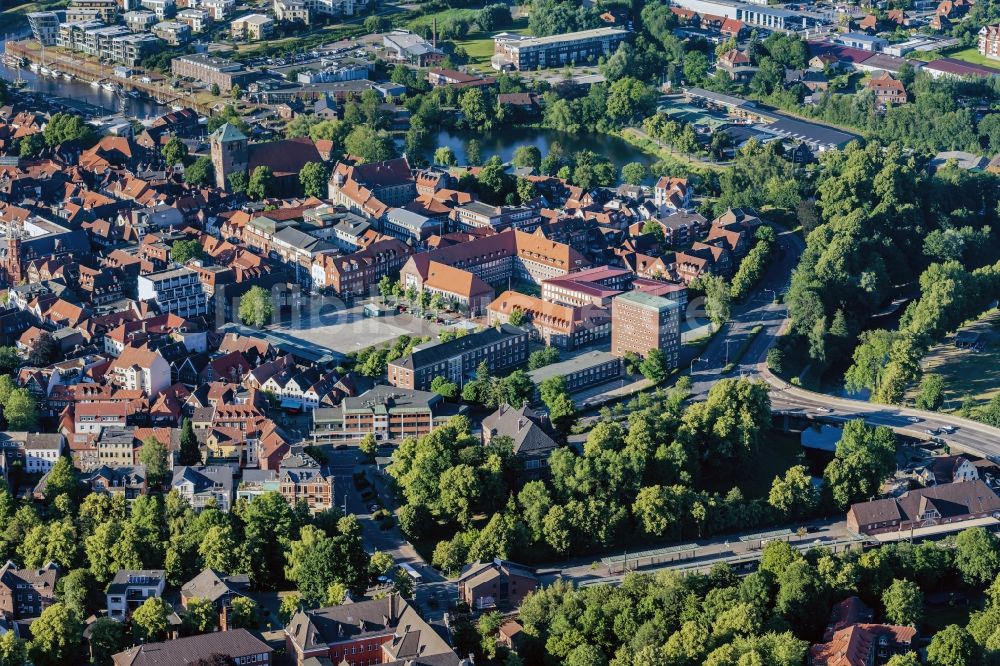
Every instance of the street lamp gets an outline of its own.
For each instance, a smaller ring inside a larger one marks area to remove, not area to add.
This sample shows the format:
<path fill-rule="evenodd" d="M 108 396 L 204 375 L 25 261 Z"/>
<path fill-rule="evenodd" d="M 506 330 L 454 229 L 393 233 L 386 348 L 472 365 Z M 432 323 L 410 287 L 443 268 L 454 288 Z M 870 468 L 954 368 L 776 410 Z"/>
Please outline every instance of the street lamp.
<path fill-rule="evenodd" d="M 726 346 L 726 350 L 725 365 L 729 364 L 728 358 L 729 360 L 729 346 L 732 341 L 732 339 L 727 338 L 725 341 Z"/>

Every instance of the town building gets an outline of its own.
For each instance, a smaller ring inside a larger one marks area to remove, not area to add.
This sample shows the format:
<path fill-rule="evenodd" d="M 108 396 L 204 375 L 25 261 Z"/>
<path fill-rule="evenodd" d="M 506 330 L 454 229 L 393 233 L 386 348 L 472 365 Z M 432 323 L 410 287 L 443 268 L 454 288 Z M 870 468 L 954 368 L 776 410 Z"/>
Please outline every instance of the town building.
<path fill-rule="evenodd" d="M 537 479 L 547 476 L 549 465 L 548 461 L 551 454 L 558 446 L 552 435 L 548 419 L 536 412 L 526 405 L 517 408 L 502 403 L 497 410 L 483 419 L 481 435 L 483 446 L 488 446 L 496 437 L 509 437 L 513 443 L 514 454 L 524 462 L 525 476 L 529 479 Z"/>
<path fill-rule="evenodd" d="M 155 13 L 151 11 L 143 10 L 128 11 L 122 16 L 126 26 L 133 32 L 138 33 L 149 32 L 158 21 Z"/>
<path fill-rule="evenodd" d="M 162 597 L 166 584 L 166 576 L 164 570 L 119 570 L 113 578 L 106 591 L 106 605 L 108 617 L 120 621 L 126 620 L 140 606 L 150 597 Z"/>
<path fill-rule="evenodd" d="M 475 611 L 483 612 L 499 608 L 506 609 L 518 608 L 525 597 L 539 587 L 539 581 L 534 571 L 524 566 L 498 558 L 491 560 L 483 560 L 466 565 L 462 570 L 457 582 L 459 599 L 467 604 Z"/>
<path fill-rule="evenodd" d="M 474 376 L 479 365 L 485 363 L 492 375 L 517 366 L 527 361 L 529 334 L 523 329 L 507 324 L 493 327 L 446 342 L 415 350 L 409 356 L 389 362 L 388 369 L 389 384 L 402 388 L 428 391 L 434 378 L 440 376 L 461 386 Z"/>
<path fill-rule="evenodd" d="M 269 38 L 272 35 L 275 28 L 275 21 L 271 18 L 263 14 L 251 14 L 231 21 L 231 35 L 234 40 L 258 41 Z"/>
<path fill-rule="evenodd" d="M 581 307 L 589 305 L 603 307 L 610 307 L 612 299 L 617 295 L 629 289 L 634 278 L 632 271 L 608 266 L 601 266 L 574 272 L 563 277 L 549 278 L 541 282 L 541 296 L 544 300 L 564 305 Z"/>
<path fill-rule="evenodd" d="M 427 81 L 434 86 L 448 86 L 458 88 L 468 88 L 472 87 L 483 88 L 493 87 L 497 82 L 493 77 L 468 74 L 454 69 L 432 68 L 427 72 Z"/>
<path fill-rule="evenodd" d="M 210 601 L 218 614 L 218 626 L 220 631 L 227 631 L 231 628 L 229 617 L 233 600 L 240 597 L 246 597 L 250 584 L 249 577 L 244 574 L 229 575 L 218 572 L 210 568 L 207 568 L 181 587 L 180 595 L 182 607 L 187 608 L 191 601 L 196 599 Z"/>
<path fill-rule="evenodd" d="M 344 398 L 338 406 L 313 410 L 313 439 L 318 442 L 359 442 L 366 434 L 373 434 L 378 441 L 400 441 L 406 437 L 419 437 L 430 432 L 459 412 L 458 408 L 445 402 L 440 395 L 424 391 L 410 390 L 382 385 L 377 385 L 360 396 Z"/>
<path fill-rule="evenodd" d="M 189 26 L 192 33 L 200 33 L 211 24 L 211 17 L 206 11 L 198 9 L 185 9 L 178 12 L 176 16 L 177 21 L 181 22 Z"/>
<path fill-rule="evenodd" d="M 371 244 L 365 249 L 346 255 L 330 252 L 319 253 L 313 260 L 311 267 L 312 284 L 319 288 L 328 288 L 341 296 L 363 296 L 369 294 L 382 278 L 387 275 L 395 275 L 414 252 L 410 246 L 394 238 L 386 238 Z"/>
<path fill-rule="evenodd" d="M 59 573 L 58 565 L 52 563 L 36 568 L 20 568 L 11 561 L 7 561 L 0 569 L 0 617 L 7 620 L 18 620 L 37 617 L 56 600 L 55 588 Z"/>
<path fill-rule="evenodd" d="M 383 45 L 386 49 L 391 60 L 398 62 L 411 64 L 420 67 L 429 67 L 440 63 L 445 57 L 444 52 L 422 37 L 411 32 L 403 30 L 394 30 L 383 35 Z"/>
<path fill-rule="evenodd" d="M 499 232 L 509 228 L 521 229 L 530 231 L 537 227 L 541 219 L 534 209 L 526 206 L 494 206 L 478 201 L 474 201 L 456 208 L 451 212 L 452 231 L 480 231 L 485 229 Z"/>
<path fill-rule="evenodd" d="M 678 367 L 680 340 L 680 306 L 678 302 L 637 291 L 632 291 L 617 297 L 612 301 L 611 316 L 611 352 L 620 357 L 630 352 L 644 358 L 652 349 L 659 349 L 663 354 L 667 369 Z"/>
<path fill-rule="evenodd" d="M 872 77 L 865 85 L 866 89 L 874 94 L 876 107 L 883 110 L 891 106 L 897 106 L 907 103 L 907 94 L 903 83 L 893 78 L 891 74 L 887 72 L 880 72 Z"/>
<path fill-rule="evenodd" d="M 140 6 L 153 11 L 156 16 L 158 21 L 163 21 L 173 16 L 176 11 L 176 4 L 175 0 L 141 0 Z"/>
<path fill-rule="evenodd" d="M 528 233 L 513 229 L 509 229 L 501 233 L 479 237 L 465 242 L 440 247 L 412 256 L 400 271 L 400 280 L 404 289 L 413 288 L 421 290 L 430 273 L 431 263 L 439 263 L 470 273 L 487 284 L 507 284 L 509 280 L 519 279 L 538 284 L 549 278 L 560 277 L 585 268 L 588 262 L 582 254 L 569 245 L 549 240 L 539 231 Z"/>
<path fill-rule="evenodd" d="M 276 20 L 280 22 L 298 22 L 304 25 L 309 25 L 312 18 L 308 3 L 304 0 L 274 0 L 273 6 Z M 307 81 L 309 84 L 313 81 Z"/>
<path fill-rule="evenodd" d="M 403 207 L 416 197 L 416 184 L 406 157 L 384 161 L 355 165 L 339 162 L 335 166 L 329 182 L 328 198 L 335 204 L 339 204 L 356 213 L 380 220 L 391 207 Z"/>
<path fill-rule="evenodd" d="M 595 305 L 568 306 L 550 302 L 512 290 L 508 290 L 499 295 L 490 305 L 488 311 L 488 323 L 493 326 L 509 323 L 512 315 L 517 311 L 524 320 L 517 325 L 530 332 L 532 339 L 543 342 L 547 345 L 565 349 L 574 349 L 606 339 L 610 334 L 610 312 L 606 309 Z"/>
<path fill-rule="evenodd" d="M 185 317 L 196 317 L 208 314 L 208 301 L 197 272 L 188 267 L 180 267 L 164 271 L 139 276 L 137 284 L 138 290 L 137 295 L 139 300 L 154 302 L 161 313 L 170 313 Z"/>
<path fill-rule="evenodd" d="M 65 448 L 66 444 L 65 437 L 61 434 L 28 433 L 25 438 L 24 449 L 24 471 L 29 474 L 43 474 L 49 471 L 59 459 Z"/>
<path fill-rule="evenodd" d="M 535 386 L 535 400 L 538 401 L 538 388 L 547 379 L 558 376 L 563 378 L 567 391 L 571 394 L 579 392 L 594 386 L 621 379 L 624 373 L 624 364 L 620 356 L 604 351 L 590 351 L 572 358 L 529 371 L 528 375 Z"/>
<path fill-rule="evenodd" d="M 176 490 L 196 511 L 212 506 L 224 512 L 228 512 L 232 504 L 233 492 L 233 470 L 230 466 L 222 465 L 218 466 L 174 466 L 171 488 Z"/>
<path fill-rule="evenodd" d="M 385 214 L 381 221 L 381 232 L 407 243 L 411 243 L 416 246 L 423 246 L 430 237 L 441 233 L 442 225 L 440 221 L 403 208 L 390 208 Z"/>
<path fill-rule="evenodd" d="M 59 33 L 59 25 L 66 21 L 65 12 L 59 11 L 44 11 L 40 12 L 31 12 L 26 15 L 34 38 L 43 46 L 55 46 Z"/>
<path fill-rule="evenodd" d="M 1000 24 L 983 26 L 978 33 L 978 52 L 985 57 L 992 59 L 1000 59 Z"/>
<path fill-rule="evenodd" d="M 239 629 L 180 638 L 163 642 L 141 644 L 113 655 L 113 666 L 167 666 L 177 664 L 207 663 L 218 657 L 222 657 L 229 663 L 238 665 L 271 666 L 273 651 L 271 647 L 245 629 Z"/>
<path fill-rule="evenodd" d="M 190 54 L 176 57 L 171 60 L 171 73 L 175 76 L 193 79 L 208 86 L 217 85 L 221 91 L 230 91 L 235 84 L 245 89 L 258 76 L 258 72 L 247 70 L 243 64 L 223 58 L 202 54 Z"/>
<path fill-rule="evenodd" d="M 948 524 L 953 524 L 956 531 L 962 529 L 961 522 L 1000 515 L 1000 497 L 981 480 L 973 480 L 937 485 L 927 488 L 908 491 L 897 497 L 881 499 L 853 504 L 847 514 L 847 528 L 856 534 L 871 535 L 892 532 L 907 532 L 911 530 Z"/>
<path fill-rule="evenodd" d="M 618 46 L 630 36 L 629 30 L 613 27 L 605 27 L 582 31 L 544 37 L 533 37 L 506 32 L 494 36 L 494 55 L 491 60 L 492 67 L 499 71 L 510 70 L 529 71 L 541 68 L 561 67 L 570 64 L 584 64 L 612 54 L 617 50 Z"/>
<path fill-rule="evenodd" d="M 395 592 L 382 598 L 299 612 L 292 617 L 285 628 L 287 651 L 295 666 L 305 666 L 327 660 L 331 663 L 358 666 L 373 664 L 433 664 L 437 666 L 471 666 L 471 661 L 460 660 L 448 644 L 418 613 L 416 609 Z"/>

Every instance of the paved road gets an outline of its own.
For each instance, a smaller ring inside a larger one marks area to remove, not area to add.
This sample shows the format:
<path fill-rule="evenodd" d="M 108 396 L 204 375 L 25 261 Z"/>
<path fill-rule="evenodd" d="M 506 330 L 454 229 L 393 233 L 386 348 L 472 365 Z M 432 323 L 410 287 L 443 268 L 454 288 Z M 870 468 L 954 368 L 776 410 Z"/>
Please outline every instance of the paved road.
<path fill-rule="evenodd" d="M 682 369 L 691 370 L 693 399 L 704 399 L 711 387 L 721 379 L 747 373 L 753 370 L 758 358 L 764 355 L 783 331 L 788 309 L 783 303 L 774 303 L 776 295 L 784 292 L 787 288 L 791 273 L 798 262 L 805 245 L 798 234 L 774 227 L 778 235 L 779 254 L 769 267 L 754 295 L 744 302 L 734 306 L 731 318 L 698 356 L 681 354 Z M 756 325 L 764 327 L 730 373 L 722 373 L 725 366 L 734 359 Z"/>

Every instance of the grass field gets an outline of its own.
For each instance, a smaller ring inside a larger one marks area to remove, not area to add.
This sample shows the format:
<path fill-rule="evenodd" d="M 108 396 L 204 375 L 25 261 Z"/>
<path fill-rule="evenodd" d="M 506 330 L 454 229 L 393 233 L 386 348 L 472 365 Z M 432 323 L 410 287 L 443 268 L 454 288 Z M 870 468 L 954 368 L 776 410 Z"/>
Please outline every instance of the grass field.
<path fill-rule="evenodd" d="M 1000 366 L 1000 310 L 992 310 L 975 322 L 961 329 L 980 332 L 985 345 L 982 351 L 956 348 L 950 339 L 933 347 L 923 360 L 924 373 L 942 375 L 945 385 L 945 410 L 956 410 L 966 395 L 971 395 L 979 406 L 983 405 L 1000 391 L 1000 374 L 997 370 Z M 917 387 L 913 387 L 908 397 L 916 397 Z"/>
<path fill-rule="evenodd" d="M 464 40 L 458 40 L 454 43 L 465 50 L 469 57 L 469 64 L 484 71 L 491 70 L 490 60 L 494 54 L 494 44 L 492 36 L 496 33 L 477 32 L 469 34 Z M 503 31 L 521 34 L 529 34 L 527 17 L 523 17 L 515 20 L 511 26 Z"/>
<path fill-rule="evenodd" d="M 948 52 L 944 54 L 947 57 L 958 59 L 972 64 L 981 65 L 993 68 L 1000 71 L 1000 61 L 988 58 L 979 53 L 977 47 L 970 47 L 959 51 Z"/>

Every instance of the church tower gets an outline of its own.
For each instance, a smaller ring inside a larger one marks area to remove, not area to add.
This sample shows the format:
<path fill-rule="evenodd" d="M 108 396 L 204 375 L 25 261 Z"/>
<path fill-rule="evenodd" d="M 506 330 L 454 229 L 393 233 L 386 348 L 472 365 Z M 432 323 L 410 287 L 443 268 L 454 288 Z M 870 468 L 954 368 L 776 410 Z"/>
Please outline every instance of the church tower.
<path fill-rule="evenodd" d="M 230 190 L 228 180 L 230 175 L 237 172 L 247 173 L 248 169 L 248 139 L 233 125 L 227 122 L 217 129 L 210 137 L 211 156 L 217 187 L 227 190 Z"/>
<path fill-rule="evenodd" d="M 6 240 L 6 255 L 4 265 L 6 281 L 8 286 L 14 286 L 20 284 L 24 279 L 24 273 L 22 264 L 21 249 L 21 243 L 22 229 L 14 224 L 11 224 L 8 228 L 8 234 Z"/>

